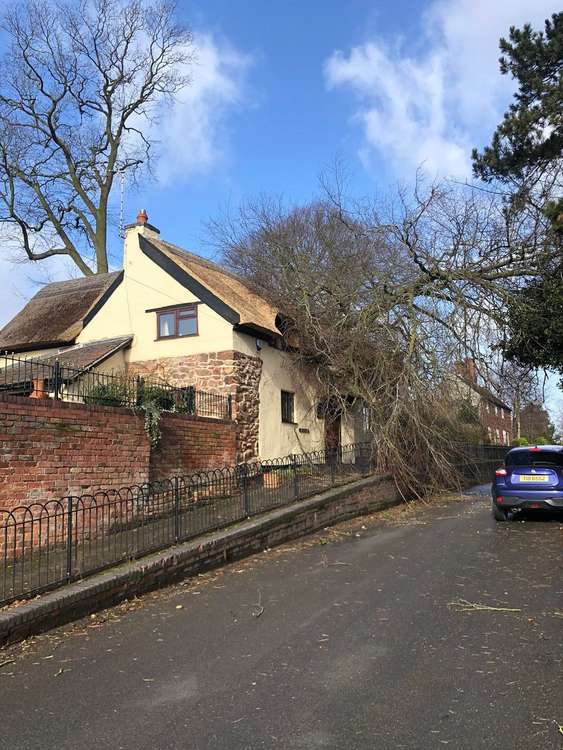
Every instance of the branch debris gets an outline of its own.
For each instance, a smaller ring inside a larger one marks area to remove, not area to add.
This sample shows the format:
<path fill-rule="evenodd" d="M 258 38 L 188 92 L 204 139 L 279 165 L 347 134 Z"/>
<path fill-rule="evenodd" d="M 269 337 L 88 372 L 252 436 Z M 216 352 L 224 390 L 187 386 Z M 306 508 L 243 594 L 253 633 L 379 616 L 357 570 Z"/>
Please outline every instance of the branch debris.
<path fill-rule="evenodd" d="M 258 618 L 263 614 L 264 610 L 264 608 L 261 603 L 261 591 L 259 591 L 258 602 L 252 606 L 255 608 L 252 614 L 253 617 Z"/>
<path fill-rule="evenodd" d="M 522 612 L 522 609 L 518 608 L 498 607 L 488 605 L 474 602 L 470 602 L 464 599 L 458 599 L 448 603 L 449 608 L 459 612 L 494 612 L 517 613 Z"/>

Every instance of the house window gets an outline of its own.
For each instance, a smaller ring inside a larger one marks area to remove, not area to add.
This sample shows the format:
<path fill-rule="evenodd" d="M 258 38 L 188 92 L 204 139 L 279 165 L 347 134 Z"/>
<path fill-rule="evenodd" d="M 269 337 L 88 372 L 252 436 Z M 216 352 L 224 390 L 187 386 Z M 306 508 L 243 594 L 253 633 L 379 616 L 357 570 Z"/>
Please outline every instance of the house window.
<path fill-rule="evenodd" d="M 281 390 L 281 414 L 282 422 L 287 423 L 295 423 L 294 414 L 294 393 Z"/>
<path fill-rule="evenodd" d="M 197 305 L 186 305 L 180 307 L 157 310 L 157 339 L 161 339 L 182 337 L 198 335 Z"/>

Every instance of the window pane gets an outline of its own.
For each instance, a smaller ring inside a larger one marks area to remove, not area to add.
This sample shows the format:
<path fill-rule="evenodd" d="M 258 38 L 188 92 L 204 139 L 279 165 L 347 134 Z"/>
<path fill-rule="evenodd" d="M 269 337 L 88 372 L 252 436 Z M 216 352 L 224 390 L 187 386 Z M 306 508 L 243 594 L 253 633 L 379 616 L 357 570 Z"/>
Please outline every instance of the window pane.
<path fill-rule="evenodd" d="M 563 468 L 563 453 L 558 451 L 535 450 L 537 451 L 526 450 L 524 451 L 516 451 L 507 455 L 505 462 L 507 466 L 553 466 Z"/>
<path fill-rule="evenodd" d="M 294 422 L 294 394 L 290 392 L 281 391 L 281 412 L 282 422 Z"/>
<path fill-rule="evenodd" d="M 172 336 L 175 335 L 174 327 L 175 317 L 174 313 L 168 313 L 164 314 L 159 314 L 159 336 L 162 337 Z"/>
<path fill-rule="evenodd" d="M 196 317 L 180 317 L 178 323 L 178 335 L 180 336 L 193 335 L 197 333 L 197 321 Z"/>

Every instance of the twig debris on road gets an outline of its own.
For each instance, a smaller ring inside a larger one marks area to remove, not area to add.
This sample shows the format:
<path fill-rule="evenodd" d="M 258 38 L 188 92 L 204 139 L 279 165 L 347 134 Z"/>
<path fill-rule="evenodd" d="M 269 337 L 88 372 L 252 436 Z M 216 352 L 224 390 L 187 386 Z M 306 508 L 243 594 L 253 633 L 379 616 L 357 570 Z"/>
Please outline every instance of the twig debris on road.
<path fill-rule="evenodd" d="M 497 607 L 469 601 L 462 599 L 458 599 L 448 603 L 449 608 L 459 612 L 494 612 L 517 613 L 521 613 L 523 609 L 517 608 L 501 607 Z"/>
<path fill-rule="evenodd" d="M 263 614 L 264 610 L 264 608 L 261 603 L 261 591 L 259 591 L 258 594 L 258 602 L 253 605 L 254 609 L 255 610 L 251 613 L 253 617 L 258 618 Z"/>

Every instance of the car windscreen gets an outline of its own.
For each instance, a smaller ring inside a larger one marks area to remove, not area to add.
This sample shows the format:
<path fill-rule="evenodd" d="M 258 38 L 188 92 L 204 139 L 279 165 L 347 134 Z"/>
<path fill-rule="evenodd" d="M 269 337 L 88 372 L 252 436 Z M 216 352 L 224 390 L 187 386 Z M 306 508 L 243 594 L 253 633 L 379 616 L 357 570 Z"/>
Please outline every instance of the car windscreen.
<path fill-rule="evenodd" d="M 521 451 L 510 453 L 506 456 L 506 465 L 511 467 L 526 466 L 547 466 L 559 468 L 563 468 L 563 453 L 559 452 L 539 450 L 540 451 Z"/>

